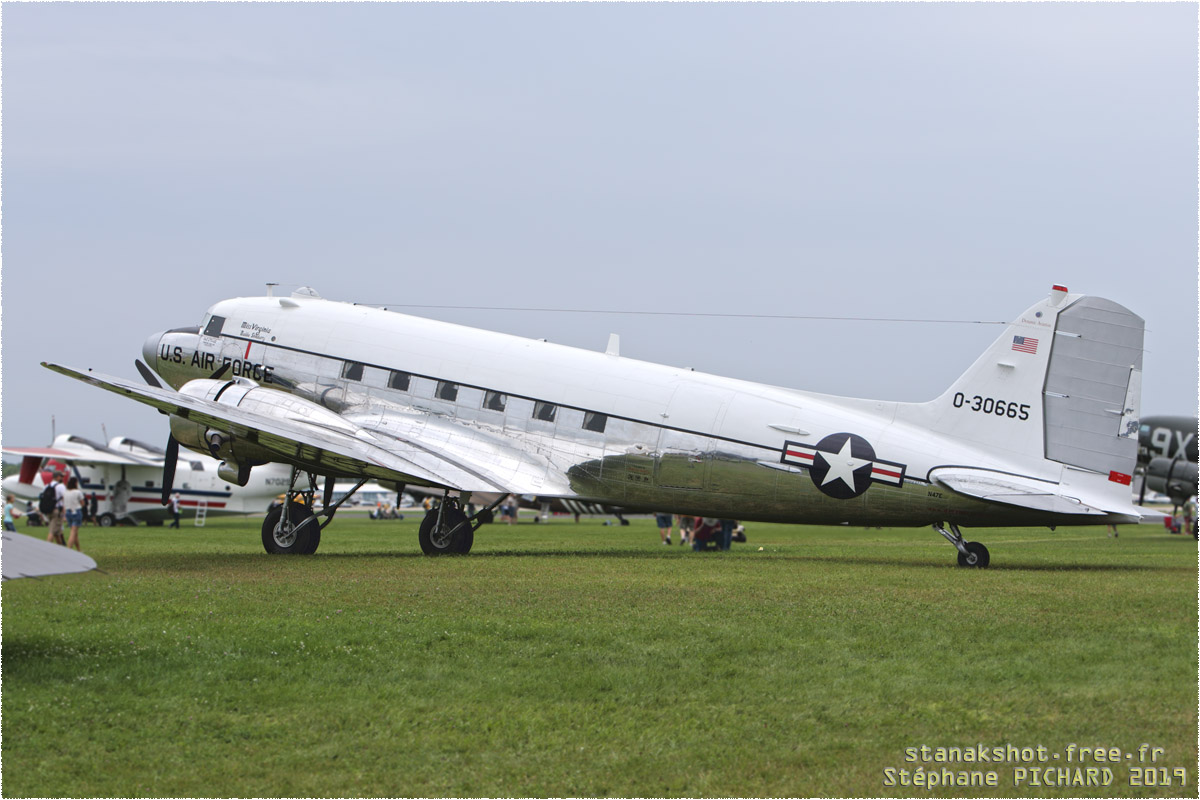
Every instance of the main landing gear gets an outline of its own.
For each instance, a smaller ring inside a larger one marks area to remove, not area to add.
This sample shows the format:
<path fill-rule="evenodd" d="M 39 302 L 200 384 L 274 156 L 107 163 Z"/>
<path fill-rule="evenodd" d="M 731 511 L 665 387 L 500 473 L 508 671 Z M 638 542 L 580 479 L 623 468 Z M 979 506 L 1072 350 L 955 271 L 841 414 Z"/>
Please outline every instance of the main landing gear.
<path fill-rule="evenodd" d="M 989 552 L 985 546 L 978 542 L 966 542 L 958 526 L 950 522 L 946 527 L 941 524 L 933 524 L 933 529 L 947 539 L 958 551 L 958 566 L 965 567 L 986 568 L 990 562 Z"/>
<path fill-rule="evenodd" d="M 316 475 L 307 472 L 308 489 L 297 489 L 296 484 L 300 471 L 293 467 L 285 502 L 269 511 L 262 525 L 262 542 L 267 553 L 309 555 L 315 553 L 319 545 L 322 530 L 332 519 L 338 507 L 365 483 L 366 479 L 362 480 L 337 503 L 332 503 L 333 477 L 327 477 L 321 515 L 327 518 L 321 523 L 313 509 L 316 490 Z"/>
<path fill-rule="evenodd" d="M 463 494 L 461 498 L 450 497 L 446 492 L 438 506 L 427 513 L 419 528 L 419 543 L 424 555 L 467 554 L 473 545 L 475 531 L 487 520 L 491 518 L 494 511 L 508 495 L 503 493 L 492 505 L 468 518 L 462 507 L 470 502 L 470 494 Z"/>

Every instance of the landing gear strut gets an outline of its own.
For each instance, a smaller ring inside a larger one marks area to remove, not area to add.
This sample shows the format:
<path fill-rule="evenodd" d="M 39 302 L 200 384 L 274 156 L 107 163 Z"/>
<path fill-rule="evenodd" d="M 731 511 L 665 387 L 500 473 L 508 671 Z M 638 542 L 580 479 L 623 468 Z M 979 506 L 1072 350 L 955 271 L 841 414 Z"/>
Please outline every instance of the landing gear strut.
<path fill-rule="evenodd" d="M 420 526 L 419 533 L 419 541 L 422 551 L 427 555 L 456 554 L 468 554 L 473 544 L 475 531 L 487 520 L 491 518 L 493 512 L 508 495 L 503 494 L 492 505 L 468 518 L 461 508 L 470 502 L 470 494 L 465 494 L 460 498 L 450 497 L 447 491 L 438 506 L 427 513 Z"/>
<path fill-rule="evenodd" d="M 947 525 L 933 524 L 933 529 L 947 539 L 958 551 L 958 566 L 965 567 L 986 568 L 990 562 L 989 552 L 985 546 L 978 542 L 966 542 L 958 526 L 952 522 Z"/>
<path fill-rule="evenodd" d="M 262 542 L 267 553 L 313 555 L 319 546 L 321 531 L 332 519 L 338 507 L 366 482 L 365 477 L 337 503 L 329 504 L 332 489 L 333 477 L 328 478 L 325 495 L 326 501 L 321 513 L 326 519 L 319 523 L 313 507 L 316 490 L 316 475 L 307 472 L 308 489 L 297 489 L 296 485 L 300 472 L 297 468 L 293 467 L 284 503 L 268 512 L 262 527 Z"/>

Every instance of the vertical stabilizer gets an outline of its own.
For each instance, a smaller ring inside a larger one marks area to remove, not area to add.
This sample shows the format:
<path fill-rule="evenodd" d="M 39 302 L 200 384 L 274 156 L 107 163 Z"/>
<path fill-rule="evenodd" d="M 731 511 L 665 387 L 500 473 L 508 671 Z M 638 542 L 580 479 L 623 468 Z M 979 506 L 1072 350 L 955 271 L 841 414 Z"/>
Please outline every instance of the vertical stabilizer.
<path fill-rule="evenodd" d="M 1021 314 L 989 348 L 939 399 L 912 407 L 913 421 L 919 421 L 939 434 L 980 447 L 1009 462 L 1035 472 L 1034 463 L 1048 461 L 1101 474 L 1121 484 L 1131 475 L 1136 461 L 1144 321 L 1124 307 L 1101 298 L 1067 294 L 1066 288 L 1055 286 L 1049 297 Z"/>

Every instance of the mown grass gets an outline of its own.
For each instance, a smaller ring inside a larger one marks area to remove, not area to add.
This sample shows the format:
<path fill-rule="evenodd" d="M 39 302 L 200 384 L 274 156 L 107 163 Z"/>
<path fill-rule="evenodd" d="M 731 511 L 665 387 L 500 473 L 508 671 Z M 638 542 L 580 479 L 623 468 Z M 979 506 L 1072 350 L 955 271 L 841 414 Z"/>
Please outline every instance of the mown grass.
<path fill-rule="evenodd" d="M 1197 561 L 1195 541 L 1150 528 L 1125 528 L 1115 541 L 1097 529 L 976 531 L 992 551 L 993 569 L 956 569 L 953 550 L 931 531 L 749 525 L 750 541 L 722 554 L 662 547 L 651 519 L 621 529 L 593 521 L 484 527 L 468 558 L 421 557 L 414 521 L 376 522 L 350 516 L 334 521 L 315 558 L 269 557 L 260 551 L 257 520 L 213 521 L 205 528 L 83 530 L 83 545 L 106 572 L 3 585 L 3 788 L 5 796 L 433 796 L 1197 795 Z M 1121 765 L 1111 786 L 1056 789 L 1013 785 L 1010 765 L 995 789 L 885 787 L 884 769 L 917 767 L 903 760 L 907 746 L 1041 745 L 1061 752 L 1069 742 L 1134 751 L 1143 741 L 1166 750 L 1158 764 L 1188 769 L 1186 787 L 1132 788 Z"/>

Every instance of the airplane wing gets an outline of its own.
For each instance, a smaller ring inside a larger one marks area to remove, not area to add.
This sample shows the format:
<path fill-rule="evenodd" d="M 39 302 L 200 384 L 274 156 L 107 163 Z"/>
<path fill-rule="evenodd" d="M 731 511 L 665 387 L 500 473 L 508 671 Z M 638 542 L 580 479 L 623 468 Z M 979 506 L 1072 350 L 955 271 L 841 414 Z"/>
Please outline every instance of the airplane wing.
<path fill-rule="evenodd" d="M 162 467 L 162 459 L 154 460 L 83 446 L 73 447 L 53 446 L 51 447 L 2 447 L 3 453 L 23 457 L 50 458 L 67 463 L 94 464 L 114 464 Z"/>
<path fill-rule="evenodd" d="M 0 565 L 4 581 L 20 578 L 83 572 L 96 569 L 96 562 L 88 556 L 65 547 L 22 534 L 5 531 L 2 535 L 2 544 L 0 548 Z"/>
<path fill-rule="evenodd" d="M 166 389 L 137 384 L 126 380 L 42 362 L 48 369 L 143 403 L 163 412 L 228 433 L 234 440 L 251 441 L 280 460 L 320 474 L 367 477 L 467 491 L 505 492 L 510 490 L 495 481 L 495 468 L 475 450 L 484 440 L 464 430 L 456 434 L 431 422 L 404 424 L 397 420 L 376 418 L 370 427 L 358 421 L 346 420 L 346 424 L 336 427 L 311 421 L 282 407 L 278 413 L 264 413 L 232 406 Z"/>

